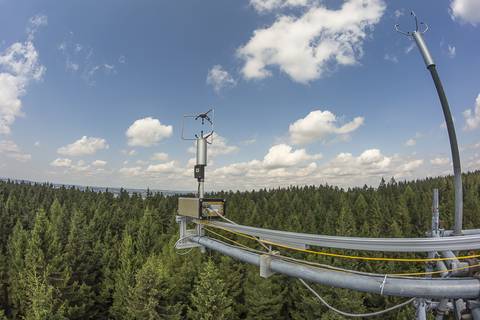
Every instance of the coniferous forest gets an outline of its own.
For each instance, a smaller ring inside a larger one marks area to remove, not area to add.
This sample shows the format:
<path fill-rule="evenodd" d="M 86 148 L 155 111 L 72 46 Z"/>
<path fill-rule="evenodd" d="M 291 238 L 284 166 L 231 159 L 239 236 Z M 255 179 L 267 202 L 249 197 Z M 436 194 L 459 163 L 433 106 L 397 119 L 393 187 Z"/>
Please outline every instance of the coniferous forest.
<path fill-rule="evenodd" d="M 267 279 L 260 278 L 257 268 L 211 252 L 202 253 L 197 248 L 186 254 L 173 248 L 178 236 L 178 228 L 175 222 L 177 197 L 151 193 L 144 197 L 124 191 L 117 197 L 108 192 L 80 191 L 74 188 L 59 188 L 46 184 L 19 183 L 7 181 L 0 184 L 0 319 L 260 319 L 341 319 L 318 302 L 296 279 L 275 275 Z M 311 186 L 243 192 L 219 192 L 211 196 L 227 198 L 227 216 L 236 222 L 254 226 L 302 232 L 336 235 L 384 236 L 393 237 L 424 236 L 431 223 L 432 188 L 440 189 L 442 227 L 449 229 L 453 222 L 453 185 L 451 176 L 410 182 L 382 181 L 377 188 L 367 187 L 346 190 L 330 186 Z M 340 309 L 356 313 L 379 310 L 405 300 L 314 285 L 315 289 L 328 301 Z M 349 261 L 320 256 L 307 256 L 293 252 L 284 252 L 292 257 L 359 270 L 385 273 L 424 270 L 424 264 Z M 464 174 L 464 228 L 480 227 L 480 172 Z M 382 319 L 412 319 L 415 310 L 411 306 L 388 314 Z M 257 244 L 244 242 L 253 248 Z M 382 253 L 369 253 L 378 256 Z"/>

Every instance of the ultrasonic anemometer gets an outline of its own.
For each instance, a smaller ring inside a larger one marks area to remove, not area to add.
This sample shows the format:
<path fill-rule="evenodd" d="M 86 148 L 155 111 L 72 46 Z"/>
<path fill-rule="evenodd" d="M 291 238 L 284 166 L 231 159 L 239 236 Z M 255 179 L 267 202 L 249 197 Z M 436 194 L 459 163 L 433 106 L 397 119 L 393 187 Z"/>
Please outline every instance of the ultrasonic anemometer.
<path fill-rule="evenodd" d="M 180 197 L 178 200 L 178 212 L 177 221 L 180 225 L 180 239 L 177 243 L 176 247 L 181 249 L 200 246 L 197 244 L 192 244 L 185 240 L 192 236 L 199 236 L 203 235 L 202 225 L 198 223 L 195 229 L 187 230 L 187 224 L 196 220 L 200 220 L 209 219 L 225 215 L 225 200 L 217 198 L 205 198 L 204 184 L 205 180 L 205 169 L 207 165 L 207 151 L 208 145 L 213 143 L 214 135 L 214 127 L 213 123 L 214 115 L 213 107 L 206 112 L 192 115 L 184 115 L 182 126 L 182 140 L 195 141 L 196 147 L 196 162 L 194 166 L 194 177 L 197 181 L 197 192 L 196 197 Z M 201 125 L 200 132 L 194 134 L 192 138 L 185 136 L 186 119 L 193 119 L 193 121 L 200 121 Z"/>

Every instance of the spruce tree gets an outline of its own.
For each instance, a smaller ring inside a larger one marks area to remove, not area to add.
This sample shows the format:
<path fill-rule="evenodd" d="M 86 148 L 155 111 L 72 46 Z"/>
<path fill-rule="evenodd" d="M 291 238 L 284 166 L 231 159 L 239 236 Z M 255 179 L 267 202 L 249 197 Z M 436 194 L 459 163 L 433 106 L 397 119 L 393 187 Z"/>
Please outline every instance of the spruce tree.
<path fill-rule="evenodd" d="M 175 305 L 171 298 L 172 294 L 171 284 L 167 273 L 160 259 L 156 256 L 152 256 L 147 259 L 145 263 L 135 276 L 135 285 L 129 291 L 129 298 L 127 308 L 127 313 L 130 319 L 145 319 L 149 320 L 162 319 L 180 319 L 180 314 L 179 309 Z"/>
<path fill-rule="evenodd" d="M 15 318 L 18 314 L 23 315 L 26 307 L 25 272 L 25 253 L 27 245 L 27 231 L 24 230 L 20 221 L 17 221 L 8 244 L 8 255 L 9 259 L 8 263 L 9 291 L 9 303 L 12 308 L 12 314 Z"/>
<path fill-rule="evenodd" d="M 212 260 L 208 260 L 203 266 L 192 292 L 188 315 L 190 319 L 201 320 L 231 319 L 232 313 L 232 299 L 227 294 L 227 290 L 224 281 L 220 278 L 220 274 Z"/>
<path fill-rule="evenodd" d="M 258 268 L 249 267 L 248 270 L 247 282 L 245 285 L 245 306 L 247 310 L 247 315 L 246 319 L 253 320 L 273 320 L 282 318 L 282 311 L 285 305 L 285 301 L 287 290 L 286 286 L 277 282 L 275 276 L 267 279 L 261 278 L 258 273 Z"/>
<path fill-rule="evenodd" d="M 134 248 L 132 237 L 125 231 L 121 245 L 118 260 L 119 258 L 119 266 L 114 275 L 115 283 L 115 287 L 113 293 L 113 304 L 111 308 L 111 315 L 117 319 L 128 319 L 127 314 L 128 309 L 127 309 L 129 297 L 129 290 L 134 286 L 135 280 L 135 271 L 137 267 L 137 259 Z"/>
<path fill-rule="evenodd" d="M 27 246 L 25 258 L 25 267 L 21 276 L 24 283 L 26 303 L 25 318 L 30 320 L 45 319 L 46 314 L 53 319 L 59 319 L 63 318 L 65 302 L 60 299 L 59 292 L 64 288 L 64 284 L 68 277 L 68 273 L 65 273 L 61 264 L 61 253 L 59 250 L 59 241 L 52 232 L 51 226 L 47 218 L 44 210 L 39 210 L 36 217 L 34 227 L 31 233 Z"/>

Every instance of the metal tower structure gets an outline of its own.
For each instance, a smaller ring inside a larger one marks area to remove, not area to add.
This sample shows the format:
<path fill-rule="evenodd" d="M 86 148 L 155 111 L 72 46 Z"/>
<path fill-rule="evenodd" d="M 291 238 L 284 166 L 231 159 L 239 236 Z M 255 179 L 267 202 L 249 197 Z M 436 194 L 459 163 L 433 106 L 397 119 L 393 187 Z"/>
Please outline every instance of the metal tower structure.
<path fill-rule="evenodd" d="M 395 30 L 415 41 L 427 68 L 430 72 L 440 100 L 449 136 L 454 175 L 455 195 L 455 219 L 454 230 L 445 230 L 440 227 L 439 193 L 437 189 L 433 189 L 431 229 L 426 232 L 427 238 L 377 238 L 332 236 L 289 232 L 239 225 L 225 217 L 225 208 L 223 199 L 204 199 L 204 169 L 207 164 L 207 139 L 213 135 L 213 124 L 207 113 L 187 117 L 212 124 L 212 131 L 205 136 L 202 130 L 195 138 L 197 149 L 197 161 L 194 175 L 198 182 L 198 191 L 197 198 L 180 198 L 177 220 L 180 225 L 180 236 L 175 248 L 182 249 L 196 247 L 206 248 L 259 267 L 262 278 L 277 273 L 297 278 L 328 308 L 346 317 L 364 317 L 377 316 L 404 306 L 413 303 L 416 309 L 415 319 L 427 319 L 427 312 L 434 311 L 437 320 L 441 320 L 449 313 L 453 314 L 455 319 L 469 319 L 480 320 L 480 279 L 476 274 L 480 269 L 479 254 L 459 255 L 459 251 L 480 250 L 480 229 L 462 230 L 463 203 L 460 158 L 455 130 L 447 98 L 433 60 L 423 36 L 429 27 L 424 23 L 419 21 L 412 11 L 415 22 L 415 30 L 411 32 L 402 32 L 396 24 Z M 364 314 L 353 314 L 339 310 L 330 305 L 304 281 L 312 282 L 328 286 L 389 296 L 406 297 L 411 298 L 400 304 L 381 311 Z M 309 262 L 282 255 L 277 251 L 272 251 L 273 247 L 281 249 L 353 260 L 372 261 L 425 262 L 424 272 L 385 274 L 368 273 Z M 423 253 L 427 258 L 382 258 L 367 256 L 339 254 L 323 251 L 315 251 L 314 247 L 366 251 Z M 257 250 L 238 243 L 221 234 L 214 232 L 211 228 L 259 242 L 265 250 Z M 205 229 L 218 237 L 204 236 Z M 195 229 L 187 230 L 187 223 L 196 225 Z M 225 243 L 219 239 L 230 240 L 233 244 Z M 420 32 L 418 24 L 425 27 Z M 216 217 L 226 222 L 211 219 Z"/>

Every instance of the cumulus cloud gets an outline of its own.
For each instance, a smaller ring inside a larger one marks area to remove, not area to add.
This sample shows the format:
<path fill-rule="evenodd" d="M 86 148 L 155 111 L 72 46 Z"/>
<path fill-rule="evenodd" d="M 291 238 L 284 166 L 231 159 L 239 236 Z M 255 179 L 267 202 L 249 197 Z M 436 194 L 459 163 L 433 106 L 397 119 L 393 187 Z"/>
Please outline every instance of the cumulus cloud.
<path fill-rule="evenodd" d="M 148 166 L 146 170 L 147 173 L 159 173 L 163 174 L 176 173 L 180 171 L 183 171 L 177 163 L 176 161 L 169 161 L 171 162 L 157 164 L 153 164 Z"/>
<path fill-rule="evenodd" d="M 405 145 L 409 147 L 417 145 L 416 144 L 416 140 L 412 138 L 408 139 L 405 143 Z"/>
<path fill-rule="evenodd" d="M 414 170 L 418 168 L 422 165 L 424 161 L 420 159 L 415 159 L 417 160 L 412 160 L 405 163 L 398 168 L 398 175 L 402 175 L 406 173 L 410 173 Z"/>
<path fill-rule="evenodd" d="M 208 150 L 208 156 L 212 158 L 213 158 L 220 155 L 225 155 L 233 153 L 238 151 L 240 149 L 236 146 L 228 144 L 228 140 L 222 136 L 221 136 L 215 132 L 213 135 L 212 144 L 209 145 Z M 194 154 L 196 153 L 196 149 L 195 144 L 188 149 L 188 152 Z"/>
<path fill-rule="evenodd" d="M 293 151 L 293 148 L 291 146 L 284 144 L 280 144 L 271 147 L 268 152 L 266 156 L 264 157 L 263 164 L 265 168 L 270 169 L 292 167 L 297 165 L 303 162 L 307 161 L 320 159 L 322 156 L 319 154 L 315 155 L 311 155 L 307 153 L 305 149 L 300 149 Z"/>
<path fill-rule="evenodd" d="M 41 80 L 46 68 L 39 63 L 38 54 L 32 42 L 28 41 L 24 43 L 17 42 L 7 48 L 4 52 L 0 53 L 0 133 L 8 135 L 11 131 L 11 126 L 17 117 L 23 115 L 22 110 L 22 103 L 21 98 L 26 92 L 27 87 L 31 81 L 36 81 Z"/>
<path fill-rule="evenodd" d="M 260 13 L 264 13 L 275 10 L 283 8 L 294 7 L 301 7 L 306 6 L 314 2 L 310 0 L 250 0 L 250 4 L 256 11 Z"/>
<path fill-rule="evenodd" d="M 423 163 L 422 159 L 405 158 L 397 155 L 387 156 L 378 149 L 367 149 L 357 155 L 347 152 L 342 152 L 322 164 L 315 160 L 321 159 L 321 155 L 309 154 L 304 150 L 295 150 L 287 145 L 278 145 L 270 148 L 264 158 L 260 160 L 255 159 L 249 161 L 234 163 L 215 169 L 208 175 L 218 188 L 238 188 L 242 189 L 298 185 L 320 184 L 325 183 L 343 186 L 350 186 L 377 185 L 382 177 L 392 177 L 401 178 L 417 176 Z M 240 177 L 241 183 L 237 184 Z"/>
<path fill-rule="evenodd" d="M 105 139 L 94 137 L 90 137 L 84 136 L 76 141 L 68 145 L 62 147 L 57 150 L 59 154 L 67 156 L 74 156 L 93 155 L 98 151 L 104 149 L 108 149 L 109 147 Z"/>
<path fill-rule="evenodd" d="M 354 156 L 353 154 L 344 152 L 339 154 L 320 169 L 319 176 L 328 181 L 340 181 L 344 182 L 350 180 L 366 178 L 373 176 L 380 177 L 389 173 L 392 169 L 390 166 L 393 158 L 383 155 L 379 149 L 367 149 L 358 156 Z"/>
<path fill-rule="evenodd" d="M 127 176 L 132 177 L 141 175 L 143 171 L 142 168 L 142 167 L 137 166 L 135 167 L 124 167 L 120 169 L 119 170 L 120 173 Z"/>
<path fill-rule="evenodd" d="M 296 82 L 305 83 L 320 78 L 330 69 L 338 65 L 355 65 L 363 52 L 363 42 L 374 25 L 378 23 L 385 9 L 385 3 L 381 0 L 346 0 L 339 10 L 331 10 L 324 6 L 319 4 L 314 5 L 299 17 L 288 15 L 280 15 L 271 26 L 256 30 L 250 40 L 236 52 L 245 62 L 241 72 L 246 79 L 261 79 L 272 75 L 269 67 L 276 66 Z"/>
<path fill-rule="evenodd" d="M 147 147 L 152 146 L 156 144 L 163 139 L 167 138 L 171 136 L 173 132 L 173 127 L 170 125 L 164 125 L 157 119 L 150 117 L 137 120 L 127 129 L 126 134 L 128 141 L 128 146 L 140 146 Z"/>
<path fill-rule="evenodd" d="M 432 165 L 439 166 L 446 165 L 450 163 L 450 159 L 446 157 L 445 158 L 437 157 L 438 158 L 431 159 L 430 162 Z"/>
<path fill-rule="evenodd" d="M 133 156 L 137 155 L 137 151 L 134 149 L 129 150 L 125 149 L 121 150 L 121 152 L 125 155 L 129 156 Z"/>
<path fill-rule="evenodd" d="M 211 85 L 214 88 L 215 92 L 219 93 L 223 88 L 231 87 L 236 85 L 236 81 L 235 80 L 227 71 L 223 69 L 221 65 L 214 65 L 209 71 L 207 75 L 207 84 Z"/>
<path fill-rule="evenodd" d="M 1 140 L 0 143 L 0 154 L 2 154 L 8 157 L 16 160 L 20 162 L 26 162 L 30 160 L 31 159 L 31 155 L 23 152 L 21 150 L 16 143 L 10 140 Z"/>
<path fill-rule="evenodd" d="M 87 176 L 94 177 L 98 177 L 102 174 L 110 174 L 113 172 L 110 170 L 106 170 L 107 161 L 101 160 L 94 160 L 89 164 L 83 160 L 79 160 L 75 162 L 68 158 L 57 158 L 50 163 L 50 166 L 60 169 L 62 174 L 68 174 L 69 177 L 75 179 L 80 177 L 84 178 Z"/>
<path fill-rule="evenodd" d="M 51 166 L 56 167 L 63 167 L 67 168 L 72 166 L 72 160 L 67 158 L 58 158 L 54 160 L 50 163 Z"/>
<path fill-rule="evenodd" d="M 284 182 L 290 178 L 297 177 L 306 177 L 314 172 L 317 168 L 315 161 L 323 157 L 319 154 L 308 154 L 305 149 L 294 150 L 291 146 L 284 144 L 279 144 L 271 147 L 268 152 L 262 160 L 253 160 L 246 162 L 235 163 L 215 169 L 212 173 L 213 179 L 220 179 L 219 181 L 228 183 L 233 176 L 243 176 L 242 181 L 247 184 L 260 182 L 262 179 L 265 185 L 271 185 L 272 182 Z"/>
<path fill-rule="evenodd" d="M 105 167 L 107 165 L 107 161 L 101 160 L 95 160 L 92 162 L 92 166 L 97 167 Z"/>
<path fill-rule="evenodd" d="M 451 13 L 453 19 L 457 19 L 463 22 L 472 24 L 472 25 L 476 26 L 476 24 L 480 22 L 480 2 L 477 0 L 453 0 L 450 5 Z"/>
<path fill-rule="evenodd" d="M 320 110 L 314 110 L 305 117 L 298 120 L 291 124 L 289 127 L 290 140 L 295 144 L 305 144 L 317 141 L 321 141 L 325 142 L 328 137 L 332 136 L 339 136 L 344 137 L 356 130 L 364 123 L 364 117 L 357 117 L 349 122 L 339 126 L 335 114 L 327 110 L 324 111 Z"/>
<path fill-rule="evenodd" d="M 152 154 L 151 160 L 158 161 L 164 161 L 168 160 L 169 157 L 167 153 L 159 152 Z"/>
<path fill-rule="evenodd" d="M 468 109 L 463 112 L 463 115 L 465 119 L 465 125 L 464 129 L 467 130 L 472 130 L 477 129 L 480 125 L 480 94 L 479 94 L 476 99 L 474 109 Z"/>

